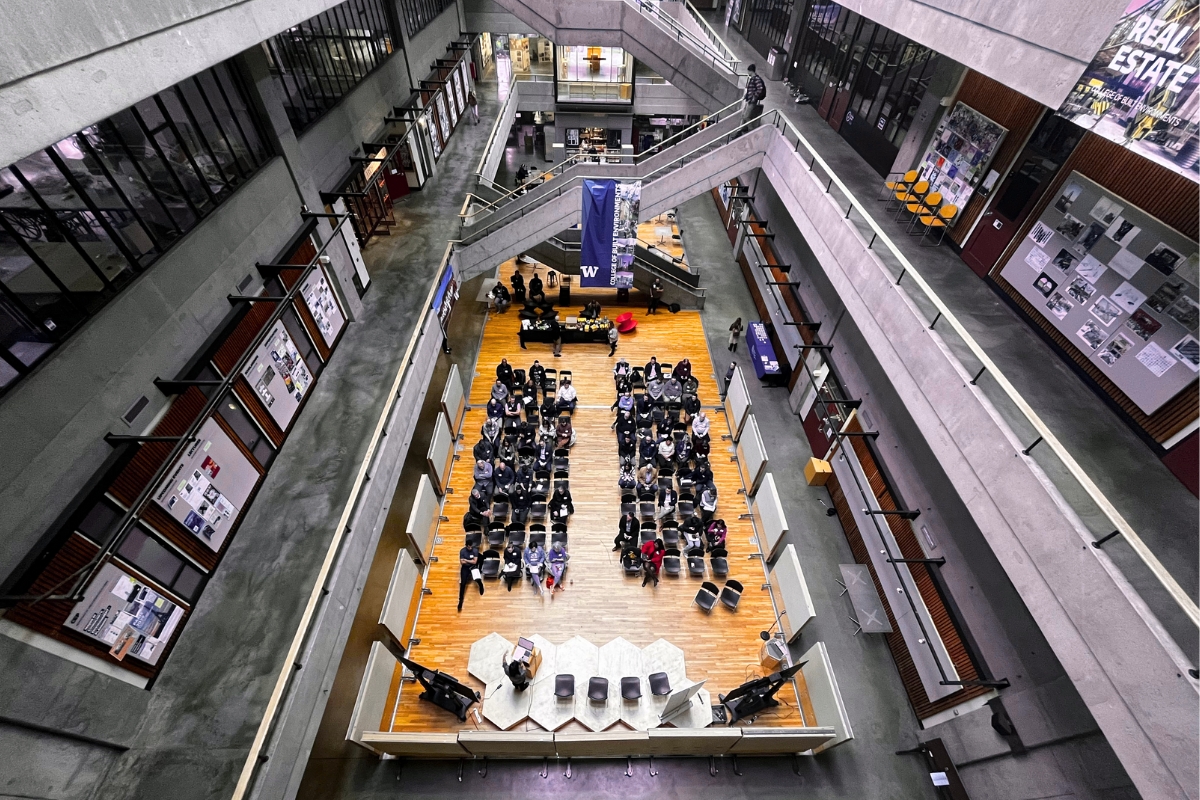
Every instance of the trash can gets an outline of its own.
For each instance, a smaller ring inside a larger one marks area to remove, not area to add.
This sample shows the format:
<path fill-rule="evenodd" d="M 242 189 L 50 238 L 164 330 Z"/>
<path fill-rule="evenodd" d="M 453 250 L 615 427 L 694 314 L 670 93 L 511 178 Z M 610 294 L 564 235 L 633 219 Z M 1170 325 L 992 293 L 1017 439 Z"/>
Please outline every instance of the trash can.
<path fill-rule="evenodd" d="M 787 55 L 783 49 L 778 47 L 773 47 L 768 51 L 767 62 L 767 68 L 765 78 L 772 81 L 780 81 L 783 77 Z"/>
<path fill-rule="evenodd" d="M 570 285 L 571 277 L 565 274 L 561 276 L 559 291 L 559 299 L 558 303 L 560 307 L 570 305 L 570 298 L 571 294 Z"/>

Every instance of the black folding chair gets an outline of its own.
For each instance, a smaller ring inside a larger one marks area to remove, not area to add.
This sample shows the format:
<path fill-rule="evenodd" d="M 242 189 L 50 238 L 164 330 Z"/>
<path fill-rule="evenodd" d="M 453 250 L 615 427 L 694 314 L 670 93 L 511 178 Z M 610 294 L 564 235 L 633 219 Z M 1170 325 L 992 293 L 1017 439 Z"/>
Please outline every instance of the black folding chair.
<path fill-rule="evenodd" d="M 665 551 L 662 563 L 663 570 L 667 575 L 678 576 L 681 574 L 681 551 L 677 548 L 669 548 Z"/>
<path fill-rule="evenodd" d="M 728 556 L 726 548 L 714 548 L 710 553 L 710 562 L 713 574 L 716 577 L 724 578 L 728 575 L 729 567 Z"/>
<path fill-rule="evenodd" d="M 481 560 L 480 571 L 483 578 L 490 579 L 495 579 L 499 577 L 501 564 L 500 559 L 500 552 L 495 549 L 489 549 L 483 552 Z"/>
<path fill-rule="evenodd" d="M 718 600 L 718 587 L 713 583 L 706 581 L 705 580 L 693 601 L 706 612 L 711 612 Z"/>
<path fill-rule="evenodd" d="M 732 611 L 736 611 L 744 588 L 742 584 L 738 581 L 730 578 L 726 582 L 720 594 L 720 599 L 723 604 Z"/>

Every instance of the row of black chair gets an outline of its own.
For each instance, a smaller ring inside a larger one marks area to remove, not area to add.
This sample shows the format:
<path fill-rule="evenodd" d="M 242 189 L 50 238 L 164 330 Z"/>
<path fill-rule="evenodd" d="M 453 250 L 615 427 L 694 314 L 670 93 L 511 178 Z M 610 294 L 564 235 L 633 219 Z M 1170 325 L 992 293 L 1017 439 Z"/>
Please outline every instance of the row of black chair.
<path fill-rule="evenodd" d="M 736 611 L 744 588 L 740 582 L 733 579 L 728 579 L 719 591 L 715 583 L 704 581 L 694 600 L 705 612 L 711 612 L 719 600 L 725 606 L 732 611 Z"/>
<path fill-rule="evenodd" d="M 589 679 L 588 692 L 589 701 L 597 703 L 607 703 L 609 691 L 609 680 L 602 677 L 593 677 Z M 575 685 L 575 678 L 573 674 L 558 674 L 555 678 L 555 696 L 560 699 L 568 699 L 574 697 Z M 621 677 L 621 697 L 627 701 L 636 701 L 642 697 L 640 677 Z M 655 696 L 665 696 L 670 694 L 671 688 L 668 673 L 660 672 L 648 676 L 651 694 Z"/>

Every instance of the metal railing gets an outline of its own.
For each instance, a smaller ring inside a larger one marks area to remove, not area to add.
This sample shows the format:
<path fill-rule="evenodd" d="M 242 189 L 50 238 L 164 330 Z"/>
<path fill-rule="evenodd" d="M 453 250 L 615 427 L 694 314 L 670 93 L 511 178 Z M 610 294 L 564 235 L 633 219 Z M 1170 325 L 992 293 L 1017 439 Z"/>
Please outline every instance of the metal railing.
<path fill-rule="evenodd" d="M 465 225 L 470 227 L 477 216 L 493 214 L 515 200 L 562 176 L 568 171 L 582 164 L 596 164 L 598 159 L 620 159 L 620 165 L 636 165 L 672 147 L 702 130 L 729 118 L 742 105 L 740 100 L 726 106 L 694 123 L 639 154 L 577 154 L 565 159 L 549 169 L 538 173 L 544 182 L 531 187 L 527 184 L 509 191 L 489 180 L 489 185 L 504 193 L 493 201 L 468 193 L 459 215 Z"/>
<path fill-rule="evenodd" d="M 501 131 L 502 124 L 510 107 L 514 106 L 518 101 L 518 93 L 517 86 L 518 80 L 515 76 L 510 82 L 507 94 L 498 111 L 497 116 L 484 147 L 480 160 L 475 171 L 476 176 L 482 178 L 484 174 L 489 156 L 497 142 L 497 137 Z M 509 131 L 503 130 L 504 142 L 506 142 Z M 509 125 L 511 129 L 511 120 Z"/>
<path fill-rule="evenodd" d="M 706 295 L 706 288 L 687 284 L 669 271 L 663 269 L 653 262 L 635 253 L 635 263 L 648 272 L 687 293 L 703 299 Z M 567 241 L 553 235 L 548 241 L 558 248 L 566 252 L 578 252 L 582 249 L 580 243 Z M 643 240 L 639 239 L 636 241 L 646 249 L 654 252 L 657 257 L 670 258 L 664 251 L 658 250 Z"/>
<path fill-rule="evenodd" d="M 715 49 L 727 55 L 735 66 L 735 71 L 741 62 L 734 54 L 732 50 L 717 33 L 689 0 L 683 0 L 684 7 L 689 16 L 703 32 Z"/>
<path fill-rule="evenodd" d="M 707 35 L 702 37 L 689 29 L 671 14 L 665 12 L 660 6 L 658 0 L 623 0 L 629 5 L 634 7 L 645 17 L 655 22 L 658 27 L 673 37 L 707 63 L 729 73 L 735 80 L 739 78 L 740 61 L 718 36 L 713 42 Z"/>
<path fill-rule="evenodd" d="M 821 170 L 831 202 L 844 209 L 843 218 L 856 232 L 894 279 L 899 290 L 907 294 L 928 318 L 927 327 L 932 335 L 941 337 L 946 346 L 945 353 L 957 361 L 963 375 L 976 377 L 969 384 L 972 390 L 986 396 L 994 406 L 996 399 L 1005 399 L 1028 424 L 1036 438 L 1031 446 L 1017 451 L 1028 457 L 1036 444 L 1044 443 L 1116 532 L 1120 533 L 1140 561 L 1169 595 L 1193 626 L 1200 626 L 1200 607 L 1183 589 L 1119 511 L 928 282 L 813 146 L 779 109 L 763 114 L 759 121 L 776 127 L 811 171 Z M 969 370 L 966 362 L 934 328 L 941 321 L 956 333 L 961 343 L 957 349 L 965 351 L 979 363 Z M 1001 392 L 988 394 L 979 381 L 986 372 Z M 1097 557 L 1107 560 L 1117 572 L 1125 573 L 1109 556 L 1097 547 Z M 921 291 L 916 294 L 899 284 L 906 278 Z M 1082 520 L 1092 509 L 1076 510 Z M 840 202 L 834 194 L 835 189 L 842 196 Z"/>
<path fill-rule="evenodd" d="M 414 354 L 431 315 L 435 313 L 433 301 L 444 272 L 448 269 L 452 245 L 448 243 L 440 266 L 433 279 L 424 305 L 425 311 L 411 336 L 362 460 L 318 574 L 281 668 L 232 795 L 233 800 L 243 800 L 249 793 L 258 770 L 267 759 L 268 740 L 284 702 L 287 691 L 298 672 L 296 665 L 301 664 L 301 652 L 321 609 L 330 599 L 327 586 L 335 565 L 339 562 L 343 544 L 352 529 L 351 524 L 368 481 L 389 421 L 401 397 L 401 388 L 413 365 Z"/>

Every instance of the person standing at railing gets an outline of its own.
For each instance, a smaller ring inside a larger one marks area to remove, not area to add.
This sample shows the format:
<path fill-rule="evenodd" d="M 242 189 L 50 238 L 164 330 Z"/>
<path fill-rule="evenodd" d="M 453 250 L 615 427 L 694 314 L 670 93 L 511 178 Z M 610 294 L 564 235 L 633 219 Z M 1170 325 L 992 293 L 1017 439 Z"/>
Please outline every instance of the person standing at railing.
<path fill-rule="evenodd" d="M 748 78 L 743 99 L 742 123 L 748 130 L 755 126 L 749 125 L 760 117 L 763 111 L 763 102 L 766 96 L 766 90 L 765 83 L 761 77 L 757 75 L 756 65 L 752 64 L 747 66 Z"/>

